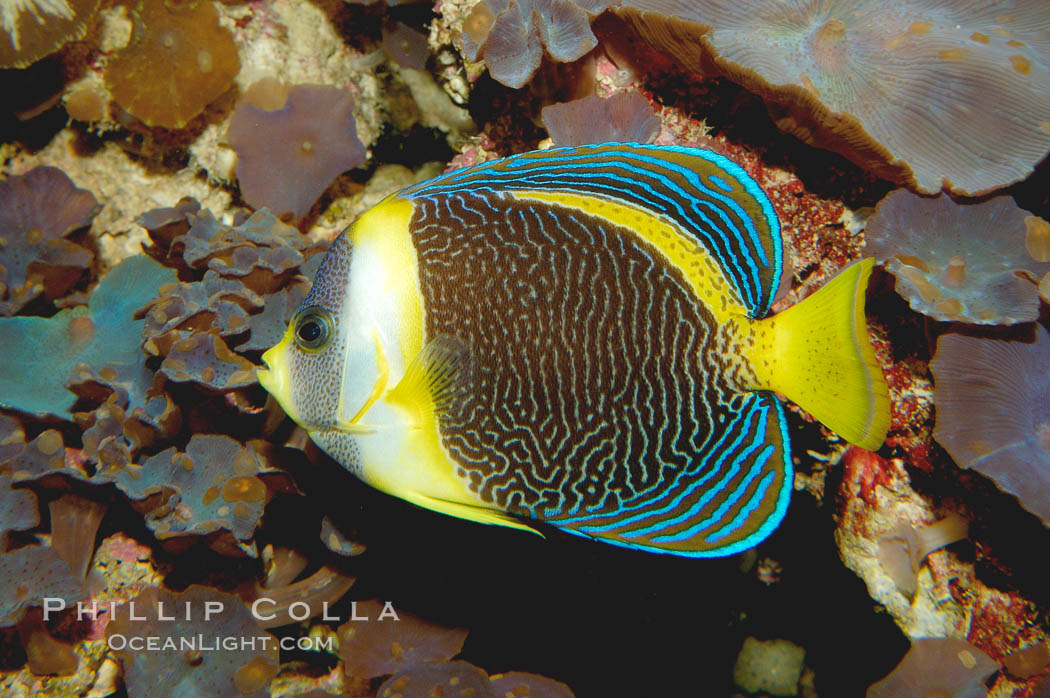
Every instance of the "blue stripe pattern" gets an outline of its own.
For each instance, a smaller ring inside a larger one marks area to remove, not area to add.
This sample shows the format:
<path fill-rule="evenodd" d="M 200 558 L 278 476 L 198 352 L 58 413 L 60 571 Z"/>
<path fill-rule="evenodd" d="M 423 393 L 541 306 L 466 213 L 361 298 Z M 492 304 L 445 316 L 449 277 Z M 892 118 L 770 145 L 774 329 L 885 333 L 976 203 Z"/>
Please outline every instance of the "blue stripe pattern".
<path fill-rule="evenodd" d="M 783 259 L 779 221 L 767 196 L 742 167 L 718 153 L 681 146 L 654 146 L 637 144 L 611 143 L 531 152 L 454 171 L 405 189 L 399 196 L 413 199 L 457 192 L 560 191 L 604 197 L 643 208 L 655 215 L 663 216 L 691 237 L 715 258 L 738 294 L 737 300 L 752 318 L 766 315 L 780 281 Z"/>

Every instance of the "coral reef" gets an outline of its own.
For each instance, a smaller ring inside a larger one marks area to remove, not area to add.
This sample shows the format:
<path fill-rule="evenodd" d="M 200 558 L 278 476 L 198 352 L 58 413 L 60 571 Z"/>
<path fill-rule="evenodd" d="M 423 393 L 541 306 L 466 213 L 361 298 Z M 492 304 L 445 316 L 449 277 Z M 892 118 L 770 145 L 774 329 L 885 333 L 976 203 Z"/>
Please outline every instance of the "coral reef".
<path fill-rule="evenodd" d="M 150 586 L 130 602 L 116 607 L 106 627 L 107 638 L 123 665 L 125 682 L 131 695 L 261 695 L 278 670 L 277 644 L 259 630 L 249 609 L 235 596 L 206 587 L 192 586 L 181 594 Z M 251 638 L 253 643 L 237 642 L 218 651 L 180 650 L 180 638 L 206 635 L 221 643 L 223 638 Z M 178 610 L 187 608 L 197 610 L 199 615 L 189 617 Z M 156 647 L 150 647 L 143 641 L 152 637 Z M 176 612 L 171 618 L 165 615 L 165 607 Z"/>
<path fill-rule="evenodd" d="M 121 394 L 120 400 L 131 409 L 144 407 L 152 384 L 144 357 L 138 347 L 143 321 L 135 318 L 136 313 L 154 297 L 160 286 L 175 279 L 175 273 L 142 256 L 128 260 L 107 274 L 92 294 L 87 307 L 62 310 L 51 318 L 29 317 L 0 318 L 0 344 L 7 359 L 0 368 L 0 405 L 39 415 L 69 416 L 76 397 L 66 388 L 75 368 L 88 376 L 74 380 L 98 382 Z M 51 352 L 40 352 L 41 346 L 53 348 Z"/>
<path fill-rule="evenodd" d="M 403 612 L 393 618 L 378 600 L 357 602 L 355 615 L 373 620 L 369 622 L 351 621 L 339 628 L 340 648 L 346 670 L 350 675 L 368 679 L 389 674 L 431 662 L 445 661 L 459 653 L 467 636 L 466 629 L 448 629 L 428 623 L 419 618 Z"/>

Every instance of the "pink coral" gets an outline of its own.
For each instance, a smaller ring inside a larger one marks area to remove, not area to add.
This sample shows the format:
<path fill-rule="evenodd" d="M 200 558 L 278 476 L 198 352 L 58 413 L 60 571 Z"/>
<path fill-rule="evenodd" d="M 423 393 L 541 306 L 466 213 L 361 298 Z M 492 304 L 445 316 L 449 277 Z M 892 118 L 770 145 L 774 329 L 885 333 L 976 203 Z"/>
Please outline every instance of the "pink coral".
<path fill-rule="evenodd" d="M 869 688 L 866 698 L 899 698 L 903 696 L 943 696 L 947 698 L 980 698 L 988 694 L 984 681 L 1000 667 L 992 659 L 979 649 L 962 640 L 945 638 L 915 638 L 907 654 L 889 675 Z"/>
<path fill-rule="evenodd" d="M 529 81 L 538 69 L 545 53 L 558 62 L 570 62 L 579 59 L 596 46 L 597 40 L 590 27 L 589 17 L 601 12 L 612 3 L 601 0 L 483 0 L 476 5 L 465 21 L 463 29 L 463 47 L 465 55 L 472 60 L 484 58 L 492 76 L 496 81 L 513 88 L 520 88 Z"/>
<path fill-rule="evenodd" d="M 566 145 L 570 146 L 608 142 L 628 142 L 651 143 L 660 131 L 660 121 L 649 102 L 638 91 L 616 93 L 605 99 L 593 95 L 577 100 L 548 106 L 543 109 L 541 118 L 555 145 Z"/>
<path fill-rule="evenodd" d="M 961 205 L 946 196 L 933 199 L 898 189 L 880 201 L 866 229 L 869 249 L 897 279 L 896 289 L 916 311 L 940 320 L 985 324 L 1008 324 L 1034 320 L 1038 315 L 1039 301 L 1037 286 L 1017 273 L 1025 270 L 1039 277 L 1050 271 L 1050 264 L 1041 256 L 1047 224 L 1016 205 L 1009 196 L 1001 196 L 979 204 Z"/>
<path fill-rule="evenodd" d="M 100 208 L 91 192 L 77 188 L 65 173 L 54 167 L 38 167 L 23 175 L 12 176 L 0 182 L 0 315 L 7 316 L 13 315 L 40 295 L 52 300 L 62 295 L 78 280 L 81 271 L 89 267 L 93 258 L 91 251 L 66 239 L 74 231 L 89 225 Z"/>

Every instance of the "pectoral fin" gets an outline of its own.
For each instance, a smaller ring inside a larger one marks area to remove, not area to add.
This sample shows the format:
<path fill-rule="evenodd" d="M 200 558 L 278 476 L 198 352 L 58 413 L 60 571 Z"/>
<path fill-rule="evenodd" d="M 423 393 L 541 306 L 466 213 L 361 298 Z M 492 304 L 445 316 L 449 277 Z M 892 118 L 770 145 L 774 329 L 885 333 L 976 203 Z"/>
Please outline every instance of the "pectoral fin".
<path fill-rule="evenodd" d="M 411 415 L 411 421 L 419 428 L 431 418 L 453 408 L 461 401 L 469 383 L 469 350 L 465 343 L 451 336 L 441 335 L 428 342 L 408 367 L 400 382 L 385 396 L 387 401 L 404 409 Z"/>

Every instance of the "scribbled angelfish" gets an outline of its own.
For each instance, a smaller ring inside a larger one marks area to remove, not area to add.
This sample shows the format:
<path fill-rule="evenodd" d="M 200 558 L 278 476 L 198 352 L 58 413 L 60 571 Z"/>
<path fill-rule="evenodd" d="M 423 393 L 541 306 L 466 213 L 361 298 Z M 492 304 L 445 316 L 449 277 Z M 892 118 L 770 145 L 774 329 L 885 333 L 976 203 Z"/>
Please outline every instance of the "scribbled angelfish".
<path fill-rule="evenodd" d="M 528 153 L 445 174 L 391 196 L 364 215 L 334 242 L 320 268 L 314 285 L 280 343 L 266 353 L 259 380 L 324 450 L 374 487 L 429 509 L 471 520 L 528 529 L 530 518 L 617 545 L 696 557 L 728 555 L 753 546 L 771 533 L 785 515 L 793 480 L 786 420 L 774 390 L 790 398 L 848 441 L 872 450 L 882 443 L 889 422 L 886 386 L 867 336 L 862 302 L 872 261 L 854 264 L 807 300 L 765 320 L 784 268 L 779 223 L 768 198 L 741 168 L 721 155 L 692 148 L 607 144 Z"/>

